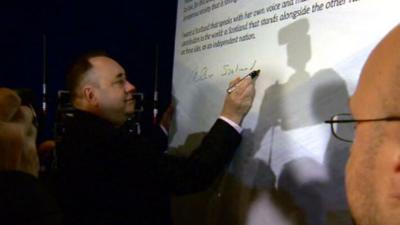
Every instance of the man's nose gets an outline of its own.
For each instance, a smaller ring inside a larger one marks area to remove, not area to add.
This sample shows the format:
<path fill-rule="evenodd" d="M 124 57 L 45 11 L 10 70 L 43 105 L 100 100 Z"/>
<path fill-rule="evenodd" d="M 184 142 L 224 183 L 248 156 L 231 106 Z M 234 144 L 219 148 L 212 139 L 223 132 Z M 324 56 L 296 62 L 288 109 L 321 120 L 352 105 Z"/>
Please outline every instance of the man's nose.
<path fill-rule="evenodd" d="M 136 88 L 133 84 L 128 81 L 127 80 L 125 87 L 126 92 L 131 93 L 135 93 L 137 89 Z"/>

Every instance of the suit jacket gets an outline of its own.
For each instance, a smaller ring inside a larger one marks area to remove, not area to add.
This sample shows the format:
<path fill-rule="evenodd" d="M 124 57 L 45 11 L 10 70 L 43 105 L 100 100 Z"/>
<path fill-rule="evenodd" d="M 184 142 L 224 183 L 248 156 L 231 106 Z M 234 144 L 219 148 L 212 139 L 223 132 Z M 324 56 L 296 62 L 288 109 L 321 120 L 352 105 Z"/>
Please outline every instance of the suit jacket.
<path fill-rule="evenodd" d="M 170 194 L 175 193 L 181 194 L 199 191 L 209 187 L 231 159 L 236 148 L 239 144 L 241 137 L 231 126 L 222 120 L 217 120 L 198 148 L 187 158 L 180 157 L 164 154 L 162 150 L 166 148 L 166 141 L 148 142 L 140 136 L 132 135 L 123 127 L 117 128 L 107 121 L 84 111 L 77 111 L 74 116 L 65 123 L 65 134 L 58 145 L 60 197 L 65 214 L 67 224 L 110 224 L 165 225 L 172 224 L 170 214 Z"/>
<path fill-rule="evenodd" d="M 59 208 L 55 201 L 42 187 L 36 178 L 29 174 L 16 171 L 2 171 L 0 174 L 0 224 L 5 225 L 57 225 L 61 224 L 62 216 Z"/>

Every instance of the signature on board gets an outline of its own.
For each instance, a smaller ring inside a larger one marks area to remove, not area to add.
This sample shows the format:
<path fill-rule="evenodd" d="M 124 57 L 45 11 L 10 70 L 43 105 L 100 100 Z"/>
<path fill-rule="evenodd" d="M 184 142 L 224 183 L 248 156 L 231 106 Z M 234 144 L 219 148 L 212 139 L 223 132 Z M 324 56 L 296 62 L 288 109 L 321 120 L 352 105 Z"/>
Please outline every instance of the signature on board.
<path fill-rule="evenodd" d="M 216 76 L 214 75 L 217 74 L 220 76 L 227 76 L 237 74 L 241 72 L 250 71 L 254 70 L 255 67 L 257 63 L 257 60 L 253 60 L 250 64 L 246 65 L 234 64 L 224 64 L 221 68 L 219 74 L 218 72 L 216 73 L 212 71 L 206 66 L 204 66 L 199 69 L 197 69 L 193 70 L 193 75 L 192 79 L 195 83 L 207 80 L 212 78 Z"/>

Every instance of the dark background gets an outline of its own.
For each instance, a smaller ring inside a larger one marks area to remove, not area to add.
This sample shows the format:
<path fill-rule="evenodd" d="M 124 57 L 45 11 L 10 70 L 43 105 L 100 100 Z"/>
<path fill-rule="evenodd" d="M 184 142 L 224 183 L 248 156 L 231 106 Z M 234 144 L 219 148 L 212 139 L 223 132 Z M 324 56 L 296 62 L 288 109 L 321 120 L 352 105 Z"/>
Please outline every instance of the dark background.
<path fill-rule="evenodd" d="M 129 80 L 144 94 L 146 102 L 145 113 L 140 117 L 144 125 L 151 123 L 152 103 L 156 62 L 158 60 L 158 72 L 159 102 L 160 115 L 170 102 L 176 16 L 177 0 L 167 1 L 107 0 L 90 1 L 80 0 L 60 0 L 26 1 L 18 0 L 0 3 L 0 86 L 15 88 L 28 88 L 35 91 L 35 107 L 39 109 L 43 98 L 42 92 L 43 74 L 47 73 L 47 95 L 48 111 L 43 117 L 45 122 L 38 139 L 45 139 L 52 138 L 58 90 L 65 89 L 65 75 L 70 64 L 80 55 L 92 50 L 104 50 L 127 70 Z M 155 52 L 158 45 L 158 58 Z"/>

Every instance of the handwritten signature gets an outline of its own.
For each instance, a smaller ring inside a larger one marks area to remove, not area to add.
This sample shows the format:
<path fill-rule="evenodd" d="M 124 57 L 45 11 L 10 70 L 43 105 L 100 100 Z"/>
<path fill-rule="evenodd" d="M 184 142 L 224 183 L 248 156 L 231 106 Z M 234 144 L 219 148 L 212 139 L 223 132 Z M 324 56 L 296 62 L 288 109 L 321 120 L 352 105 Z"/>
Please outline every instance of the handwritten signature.
<path fill-rule="evenodd" d="M 257 62 L 255 59 L 251 65 L 247 67 L 242 67 L 238 65 L 240 64 L 232 65 L 229 64 L 223 65 L 223 74 L 222 72 L 221 76 L 225 76 L 234 74 L 239 72 L 248 71 L 252 71 L 255 67 Z"/>
<path fill-rule="evenodd" d="M 209 72 L 209 70 L 207 66 L 205 66 L 200 69 L 202 70 L 195 70 L 193 76 L 193 81 L 196 82 L 203 81 L 211 78 L 214 77 L 214 74 Z"/>
<path fill-rule="evenodd" d="M 201 67 L 201 69 L 195 69 L 193 72 L 193 76 L 192 78 L 193 82 L 198 82 L 207 80 L 212 78 L 215 77 L 215 74 L 219 74 L 219 76 L 227 76 L 246 71 L 253 71 L 257 63 L 257 60 L 255 60 L 249 65 L 245 66 L 237 64 L 226 64 L 222 66 L 221 71 L 223 72 L 218 73 L 214 73 L 206 66 Z"/>

